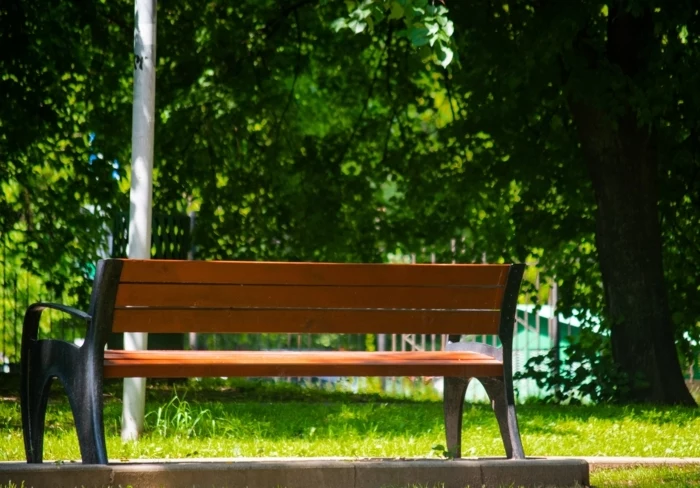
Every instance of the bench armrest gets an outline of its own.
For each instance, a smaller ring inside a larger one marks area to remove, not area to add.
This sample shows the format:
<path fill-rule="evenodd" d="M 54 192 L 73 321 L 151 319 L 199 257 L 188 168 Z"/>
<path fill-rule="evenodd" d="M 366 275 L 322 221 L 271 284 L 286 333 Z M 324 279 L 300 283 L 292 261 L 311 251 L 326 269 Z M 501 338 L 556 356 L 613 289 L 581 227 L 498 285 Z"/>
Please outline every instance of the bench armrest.
<path fill-rule="evenodd" d="M 93 318 L 89 314 L 69 306 L 53 303 L 38 302 L 29 306 L 25 314 L 23 326 L 22 341 L 29 340 L 36 340 L 38 333 L 39 323 L 42 312 L 47 308 L 61 311 L 75 318 L 84 320 L 89 324 Z"/>

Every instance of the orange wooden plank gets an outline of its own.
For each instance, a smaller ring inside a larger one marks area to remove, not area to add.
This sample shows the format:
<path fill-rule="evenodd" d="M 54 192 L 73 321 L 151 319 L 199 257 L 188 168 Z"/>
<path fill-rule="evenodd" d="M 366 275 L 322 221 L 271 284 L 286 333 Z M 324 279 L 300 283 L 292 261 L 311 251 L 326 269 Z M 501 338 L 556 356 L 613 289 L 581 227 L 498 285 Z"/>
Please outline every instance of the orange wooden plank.
<path fill-rule="evenodd" d="M 370 308 L 393 309 L 475 309 L 498 310 L 501 306 L 504 288 L 424 287 L 310 286 L 248 285 L 148 284 L 121 284 L 118 290 L 116 302 L 117 308 L 127 306 L 237 308 Z"/>
<path fill-rule="evenodd" d="M 281 366 L 260 364 L 233 367 L 225 364 L 207 365 L 188 365 L 166 364 L 145 365 L 135 364 L 117 364 L 109 362 L 104 365 L 104 378 L 144 377 L 150 378 L 226 377 L 298 377 L 329 376 L 346 377 L 359 376 L 363 377 L 372 376 L 398 377 L 403 376 L 419 376 L 492 377 L 503 377 L 503 365 L 458 363 L 430 364 L 339 365 L 331 364 L 321 371 L 316 367 L 305 365 Z"/>
<path fill-rule="evenodd" d="M 461 352 L 412 353 L 320 352 L 198 351 L 153 351 L 136 353 L 132 351 L 105 351 L 105 377 L 152 377 L 263 376 L 460 376 L 468 377 L 491 376 L 503 376 L 502 363 L 485 355 Z"/>
<path fill-rule="evenodd" d="M 213 363 L 221 361 L 248 363 L 255 364 L 270 361 L 287 361 L 291 363 L 308 364 L 324 364 L 329 361 L 340 363 L 358 363 L 370 361 L 389 362 L 434 361 L 491 361 L 496 359 L 486 354 L 467 351 L 379 351 L 375 352 L 359 351 L 299 351 L 277 350 L 269 351 L 247 350 L 146 350 L 131 350 L 107 349 L 104 353 L 104 358 L 109 360 L 130 361 L 151 361 L 155 362 L 164 361 L 197 362 L 203 364 Z"/>
<path fill-rule="evenodd" d="M 216 261 L 131 260 L 123 260 L 121 282 L 142 283 L 204 283 L 239 284 L 331 285 L 418 286 L 505 286 L 510 265 L 452 265 L 432 265 L 426 264 L 412 265 L 372 264 L 249 262 Z"/>
<path fill-rule="evenodd" d="M 160 309 L 130 308 L 115 310 L 112 331 L 117 332 L 160 332 L 181 333 L 190 332 L 211 333 L 215 332 L 232 333 L 378 333 L 433 334 L 497 334 L 500 318 L 500 311 L 383 310 L 274 310 L 258 309 L 254 310 L 228 309 Z"/>

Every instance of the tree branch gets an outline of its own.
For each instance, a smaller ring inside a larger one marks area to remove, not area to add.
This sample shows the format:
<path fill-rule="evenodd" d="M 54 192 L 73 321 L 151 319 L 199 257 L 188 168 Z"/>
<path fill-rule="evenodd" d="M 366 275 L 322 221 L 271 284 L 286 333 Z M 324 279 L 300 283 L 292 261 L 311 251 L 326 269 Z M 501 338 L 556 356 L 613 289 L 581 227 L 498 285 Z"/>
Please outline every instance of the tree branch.
<path fill-rule="evenodd" d="M 268 36 L 274 33 L 274 32 L 278 26 L 289 14 L 294 13 L 296 14 L 298 9 L 307 5 L 318 3 L 318 0 L 298 0 L 298 1 L 289 5 L 285 7 L 281 8 L 279 16 L 275 19 L 268 23 L 261 29 L 264 34 Z"/>
<path fill-rule="evenodd" d="M 300 71 L 302 56 L 302 36 L 299 21 L 298 12 L 294 9 L 294 15 L 296 24 L 297 38 L 297 59 L 294 70 L 292 86 L 288 95 L 286 104 L 283 110 L 275 124 L 275 127 L 273 131 L 273 136 L 275 141 L 277 140 L 278 134 L 286 114 L 293 100 L 294 96 L 295 88 Z"/>
<path fill-rule="evenodd" d="M 382 59 L 387 51 L 388 44 L 385 44 L 384 48 L 378 58 L 365 100 L 361 111 L 356 122 L 355 123 L 351 134 L 337 162 L 337 165 L 342 164 L 356 135 L 358 131 L 359 125 L 365 114 L 369 101 L 372 97 Z"/>
<path fill-rule="evenodd" d="M 400 108 L 400 104 L 396 104 L 393 109 L 390 116 L 389 121 L 387 128 L 383 151 L 382 153 L 382 157 L 380 161 L 380 165 L 385 165 L 386 159 L 388 152 L 388 148 L 391 135 L 391 129 L 395 122 L 394 120 Z"/>
<path fill-rule="evenodd" d="M 450 106 L 451 113 L 454 121 L 458 120 L 457 119 L 454 109 L 453 104 L 452 91 L 451 87 L 451 83 L 449 79 L 449 73 L 446 69 L 445 74 L 445 85 L 448 97 L 448 101 Z"/>

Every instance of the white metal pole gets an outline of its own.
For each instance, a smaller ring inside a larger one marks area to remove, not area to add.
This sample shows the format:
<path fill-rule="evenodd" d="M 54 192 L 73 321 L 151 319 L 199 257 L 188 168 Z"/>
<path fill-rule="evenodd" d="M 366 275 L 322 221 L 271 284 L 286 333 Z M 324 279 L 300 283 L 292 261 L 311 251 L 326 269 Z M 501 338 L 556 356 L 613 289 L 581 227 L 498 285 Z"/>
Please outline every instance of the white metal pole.
<path fill-rule="evenodd" d="M 132 157 L 128 257 L 132 259 L 150 259 L 151 236 L 152 171 L 153 167 L 155 98 L 156 15 L 156 0 L 135 0 L 134 63 L 133 105 L 132 120 Z M 136 440 L 143 429 L 145 401 L 145 378 L 128 378 L 124 379 L 122 426 L 122 441 Z M 124 333 L 124 350 L 142 350 L 147 348 L 147 333 Z"/>

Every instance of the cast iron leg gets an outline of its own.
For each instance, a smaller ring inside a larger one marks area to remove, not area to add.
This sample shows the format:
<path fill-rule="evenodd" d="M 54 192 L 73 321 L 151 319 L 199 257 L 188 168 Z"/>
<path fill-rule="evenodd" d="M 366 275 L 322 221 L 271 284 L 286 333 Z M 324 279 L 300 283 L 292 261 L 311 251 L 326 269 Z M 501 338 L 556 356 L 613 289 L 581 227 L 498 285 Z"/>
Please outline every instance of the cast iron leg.
<path fill-rule="evenodd" d="M 444 377 L 444 400 L 443 402 L 447 449 L 454 458 L 461 458 L 461 441 L 462 419 L 465 393 L 470 379 L 455 377 Z"/>
<path fill-rule="evenodd" d="M 115 298 L 122 264 L 116 261 L 99 261 L 90 309 L 97 317 L 61 304 L 41 303 L 32 304 L 25 313 L 22 333 L 21 356 L 21 404 L 23 432 L 27 459 L 29 463 L 41 463 L 43 459 L 43 437 L 48 395 L 53 378 L 58 378 L 64 386 L 73 412 L 83 462 L 93 464 L 107 464 L 102 407 L 102 382 L 103 350 L 110 328 L 92 324 L 94 319 L 99 323 L 111 324 Z M 42 311 L 48 308 L 59 310 L 73 317 L 86 321 L 88 325 L 86 340 L 81 349 L 71 343 L 57 340 L 38 340 L 39 324 Z M 106 295 L 108 301 L 97 303 L 97 297 Z"/>
<path fill-rule="evenodd" d="M 28 463 L 43 463 L 43 440 L 46 411 L 49 391 L 53 378 L 35 367 L 30 367 L 32 374 L 24 377 L 21 386 L 21 403 L 22 423 L 26 457 Z M 34 363 L 39 363 L 32 355 L 27 355 L 25 351 L 21 358 Z"/>
<path fill-rule="evenodd" d="M 513 391 L 508 396 L 503 380 L 495 378 L 478 378 L 488 395 L 499 426 L 506 453 L 507 458 L 512 459 L 525 459 L 525 457 L 518 426 L 514 402 L 512 401 L 506 401 L 508 397 L 513 398 Z"/>
<path fill-rule="evenodd" d="M 26 456 L 29 463 L 41 463 L 43 459 L 43 437 L 48 395 L 53 378 L 57 378 L 64 386 L 73 414 L 77 431 L 82 461 L 86 464 L 107 464 L 106 444 L 104 434 L 102 403 L 102 376 L 85 365 L 89 363 L 79 349 L 72 344 L 56 340 L 24 341 L 27 346 L 22 355 L 22 364 L 21 407 Z"/>
<path fill-rule="evenodd" d="M 102 389 L 100 385 L 96 385 L 92 379 L 82 378 L 71 378 L 72 385 L 66 388 L 74 416 L 82 460 L 83 464 L 108 464 L 103 419 Z"/>

